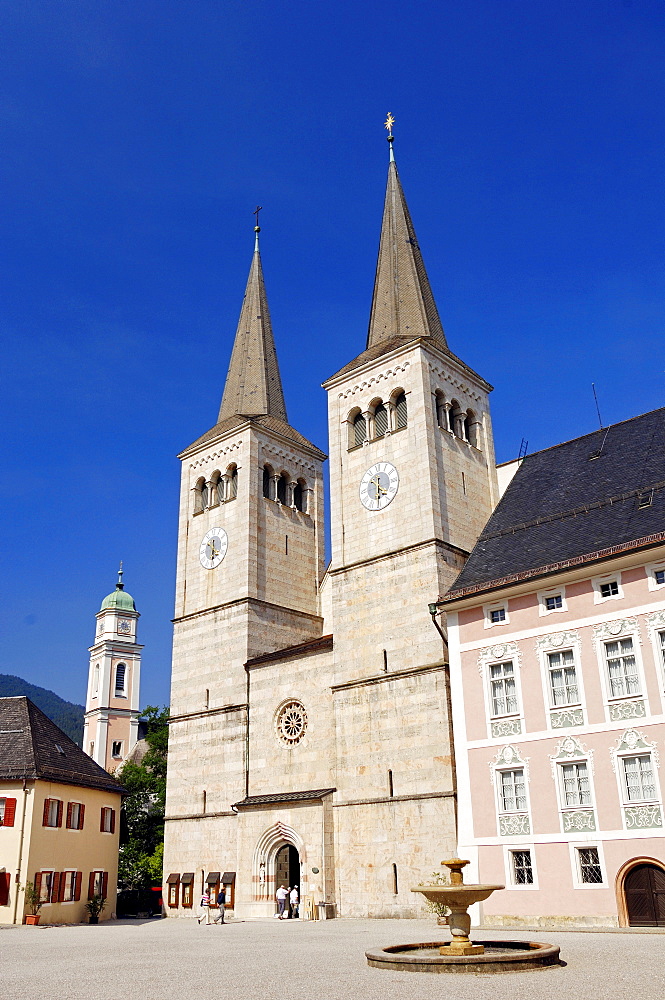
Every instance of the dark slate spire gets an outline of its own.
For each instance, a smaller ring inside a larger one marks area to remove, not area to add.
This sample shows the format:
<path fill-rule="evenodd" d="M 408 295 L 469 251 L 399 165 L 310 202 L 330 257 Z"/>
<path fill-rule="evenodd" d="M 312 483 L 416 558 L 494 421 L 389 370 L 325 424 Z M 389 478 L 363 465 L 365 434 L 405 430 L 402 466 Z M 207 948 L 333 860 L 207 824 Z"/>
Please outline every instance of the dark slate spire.
<path fill-rule="evenodd" d="M 287 423 L 287 416 L 273 337 L 260 256 L 258 235 L 261 229 L 257 223 L 255 247 L 218 418 L 218 422 L 234 416 L 248 416 L 271 415 Z"/>
<path fill-rule="evenodd" d="M 390 157 L 387 186 L 367 343 L 367 349 L 398 337 L 412 338 L 430 337 L 441 345 L 448 347 L 402 188 L 394 159 L 392 144 L 394 138 L 391 130 L 388 139 L 390 146 Z M 390 127 L 394 120 L 389 116 Z"/>

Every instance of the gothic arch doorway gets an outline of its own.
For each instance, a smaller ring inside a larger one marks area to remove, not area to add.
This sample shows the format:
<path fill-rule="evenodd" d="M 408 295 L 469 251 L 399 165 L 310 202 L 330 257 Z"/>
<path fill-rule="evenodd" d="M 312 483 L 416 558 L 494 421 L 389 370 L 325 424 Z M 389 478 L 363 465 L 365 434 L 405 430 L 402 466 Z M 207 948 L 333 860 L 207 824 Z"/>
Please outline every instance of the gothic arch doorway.
<path fill-rule="evenodd" d="M 284 844 L 277 852 L 275 856 L 275 886 L 278 888 L 283 885 L 290 889 L 296 886 L 300 892 L 300 860 L 299 853 L 293 845 L 289 844 Z M 289 912 L 287 905 L 287 913 Z"/>
<path fill-rule="evenodd" d="M 621 906 L 620 923 L 630 926 L 665 926 L 665 866 L 651 858 L 640 858 L 626 865 L 620 875 L 621 894 L 620 899 Z"/>

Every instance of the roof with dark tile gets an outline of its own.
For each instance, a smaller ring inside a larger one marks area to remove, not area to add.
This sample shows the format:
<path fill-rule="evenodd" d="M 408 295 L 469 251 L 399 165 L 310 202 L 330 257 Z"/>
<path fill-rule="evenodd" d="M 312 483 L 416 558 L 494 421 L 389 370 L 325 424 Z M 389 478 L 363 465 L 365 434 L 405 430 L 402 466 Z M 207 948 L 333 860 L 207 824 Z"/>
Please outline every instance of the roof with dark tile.
<path fill-rule="evenodd" d="M 251 423 L 275 432 L 282 437 L 307 448 L 314 452 L 316 456 L 323 460 L 328 456 L 289 424 L 277 417 L 268 414 L 255 416 L 248 416 L 237 414 L 226 418 L 220 421 L 185 449 L 178 457 L 181 458 L 185 456 L 192 450 L 215 439 L 225 433 L 246 424 Z"/>
<path fill-rule="evenodd" d="M 617 551 L 656 544 L 665 533 L 665 407 L 526 456 L 485 528 L 458 578 L 445 596 L 444 602 L 570 566 L 591 562 Z M 638 494 L 653 490 L 652 503 L 640 509 Z"/>
<path fill-rule="evenodd" d="M 365 350 L 324 382 L 324 387 L 329 382 L 387 354 L 401 347 L 419 342 L 428 347 L 434 348 L 441 354 L 455 362 L 464 371 L 475 378 L 490 391 L 494 388 L 458 357 L 446 346 L 430 337 L 422 336 L 394 336 L 380 341 Z"/>
<path fill-rule="evenodd" d="M 13 780 L 25 778 L 31 780 L 38 779 L 101 789 L 119 793 L 126 792 L 122 785 L 98 765 L 32 702 L 25 696 L 0 698 L 0 779 Z"/>
<path fill-rule="evenodd" d="M 335 792 L 336 788 L 318 789 L 294 792 L 272 793 L 261 795 L 250 796 L 234 804 L 235 808 L 249 807 L 254 806 L 286 802 L 305 801 L 320 799 Z"/>

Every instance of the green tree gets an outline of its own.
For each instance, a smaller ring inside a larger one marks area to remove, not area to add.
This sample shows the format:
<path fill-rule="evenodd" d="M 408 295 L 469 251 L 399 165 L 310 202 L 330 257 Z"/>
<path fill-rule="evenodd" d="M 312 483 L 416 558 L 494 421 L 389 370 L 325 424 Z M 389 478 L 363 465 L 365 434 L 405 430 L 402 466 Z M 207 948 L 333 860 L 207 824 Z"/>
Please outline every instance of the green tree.
<path fill-rule="evenodd" d="M 140 763 L 129 761 L 124 764 L 119 775 L 120 780 L 129 793 L 123 800 L 121 816 L 119 869 L 119 883 L 122 888 L 133 889 L 146 887 L 153 881 L 160 880 L 163 849 L 169 712 L 167 707 L 147 706 L 141 717 L 147 725 L 145 740 L 148 749 Z"/>

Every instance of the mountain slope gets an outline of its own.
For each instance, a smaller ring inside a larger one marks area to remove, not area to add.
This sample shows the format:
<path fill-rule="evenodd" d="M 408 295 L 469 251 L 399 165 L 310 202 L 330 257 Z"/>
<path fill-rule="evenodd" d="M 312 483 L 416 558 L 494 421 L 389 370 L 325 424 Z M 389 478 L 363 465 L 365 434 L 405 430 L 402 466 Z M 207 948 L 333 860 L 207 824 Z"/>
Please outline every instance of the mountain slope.
<path fill-rule="evenodd" d="M 84 707 L 69 702 L 61 698 L 51 691 L 32 684 L 16 676 L 0 674 L 0 697 L 25 695 L 75 742 L 80 746 L 82 742 Z"/>

